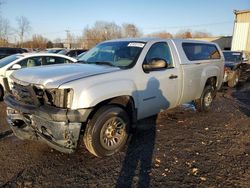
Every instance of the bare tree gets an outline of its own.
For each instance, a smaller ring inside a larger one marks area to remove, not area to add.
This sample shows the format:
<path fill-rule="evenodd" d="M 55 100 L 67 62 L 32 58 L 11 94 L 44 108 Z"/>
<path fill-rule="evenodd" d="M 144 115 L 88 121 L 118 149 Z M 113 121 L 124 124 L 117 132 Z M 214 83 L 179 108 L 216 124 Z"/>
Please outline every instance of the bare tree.
<path fill-rule="evenodd" d="M 32 40 L 27 41 L 23 42 L 22 47 L 34 49 L 35 48 L 41 49 L 45 49 L 47 46 L 48 40 L 41 35 L 34 34 L 32 37 Z"/>
<path fill-rule="evenodd" d="M 86 49 L 87 49 L 87 47 L 84 42 L 85 41 L 83 37 L 81 36 L 76 36 L 75 41 L 77 48 Z"/>
<path fill-rule="evenodd" d="M 8 20 L 0 16 L 0 42 L 1 40 L 0 45 L 2 46 L 6 45 L 8 42 L 8 38 L 10 34 L 11 30 L 11 28 Z"/>
<path fill-rule="evenodd" d="M 32 42 L 31 40 L 32 44 L 32 48 L 40 48 L 45 49 L 47 45 L 48 40 L 41 35 L 33 35 L 32 38 Z"/>
<path fill-rule="evenodd" d="M 173 35 L 171 33 L 165 31 L 159 32 L 158 32 L 147 35 L 150 37 L 154 37 L 166 39 L 169 38 L 173 38 Z"/>
<path fill-rule="evenodd" d="M 192 34 L 190 30 L 182 30 L 180 31 L 175 34 L 175 38 L 181 38 L 185 39 L 188 38 L 192 38 Z"/>
<path fill-rule="evenodd" d="M 122 25 L 122 37 L 129 38 L 140 37 L 142 34 L 138 28 L 133 24 L 126 23 Z"/>
<path fill-rule="evenodd" d="M 53 44 L 52 41 L 48 41 L 46 45 L 46 48 L 53 48 Z"/>
<path fill-rule="evenodd" d="M 67 44 L 66 45 L 66 46 L 64 45 L 64 47 L 77 49 L 78 48 L 82 48 L 82 37 L 76 36 L 75 34 L 71 34 L 70 31 L 67 30 L 66 40 L 64 44 Z"/>
<path fill-rule="evenodd" d="M 212 36 L 211 33 L 206 32 L 202 31 L 196 31 L 192 34 L 193 38 L 200 38 L 211 37 Z"/>
<path fill-rule="evenodd" d="M 112 22 L 109 22 L 97 21 L 92 28 L 86 27 L 83 32 L 84 46 L 86 48 L 90 48 L 94 46 L 98 43 L 105 40 L 108 40 L 122 37 L 121 31 L 121 27 L 116 24 Z"/>
<path fill-rule="evenodd" d="M 63 40 L 60 38 L 56 38 L 53 42 L 53 47 L 58 48 L 63 48 Z"/>
<path fill-rule="evenodd" d="M 29 20 L 26 17 L 22 16 L 20 18 L 19 16 L 16 20 L 18 25 L 17 29 L 17 33 L 19 37 L 21 45 L 22 45 L 23 41 L 25 35 L 30 32 L 31 28 Z"/>
<path fill-rule="evenodd" d="M 0 15 L 0 46 L 7 46 L 8 44 L 8 38 L 10 34 L 11 30 L 10 23 L 9 25 L 9 20 L 5 18 Z M 0 14 L 1 12 L 1 8 L 4 2 L 3 0 L 0 0 Z"/>
<path fill-rule="evenodd" d="M 62 43 L 62 39 L 61 38 L 57 38 L 53 40 L 53 43 Z"/>

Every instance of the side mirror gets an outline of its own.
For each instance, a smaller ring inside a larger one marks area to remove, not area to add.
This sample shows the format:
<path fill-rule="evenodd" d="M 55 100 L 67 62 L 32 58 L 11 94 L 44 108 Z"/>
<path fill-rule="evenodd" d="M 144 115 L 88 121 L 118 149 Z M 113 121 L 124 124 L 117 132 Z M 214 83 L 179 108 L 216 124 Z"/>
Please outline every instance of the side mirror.
<path fill-rule="evenodd" d="M 145 72 L 155 71 L 165 69 L 168 67 L 168 63 L 163 59 L 158 58 L 154 58 L 150 60 L 147 64 L 143 64 L 143 68 Z"/>
<path fill-rule="evenodd" d="M 21 69 L 21 65 L 17 64 L 14 64 L 11 68 L 11 70 L 16 70 Z"/>

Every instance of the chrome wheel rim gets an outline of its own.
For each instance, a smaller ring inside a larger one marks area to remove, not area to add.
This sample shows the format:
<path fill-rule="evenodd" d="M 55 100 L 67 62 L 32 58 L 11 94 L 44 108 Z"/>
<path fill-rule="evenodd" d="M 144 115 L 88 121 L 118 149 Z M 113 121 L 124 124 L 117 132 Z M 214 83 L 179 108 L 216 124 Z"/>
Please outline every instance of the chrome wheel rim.
<path fill-rule="evenodd" d="M 119 117 L 114 117 L 109 119 L 104 123 L 104 124 L 101 130 L 100 138 L 101 144 L 105 149 L 109 150 L 113 150 L 119 147 L 124 140 L 126 136 L 126 125 L 124 121 Z"/>
<path fill-rule="evenodd" d="M 206 107 L 209 107 L 211 104 L 213 99 L 212 94 L 211 92 L 210 92 L 206 94 L 204 98 L 204 103 Z"/>

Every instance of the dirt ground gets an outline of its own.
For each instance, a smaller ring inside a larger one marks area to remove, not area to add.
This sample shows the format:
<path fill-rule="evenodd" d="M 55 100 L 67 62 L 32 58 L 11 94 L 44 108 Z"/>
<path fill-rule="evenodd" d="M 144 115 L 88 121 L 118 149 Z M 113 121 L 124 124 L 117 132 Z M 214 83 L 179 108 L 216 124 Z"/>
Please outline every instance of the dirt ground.
<path fill-rule="evenodd" d="M 8 133 L 8 127 L 5 121 L 5 105 L 0 103 L 0 187 L 250 187 L 250 83 L 246 83 L 244 87 L 240 87 L 236 89 L 229 89 L 218 94 L 211 111 L 208 113 L 197 113 L 192 106 L 187 105 L 159 114 L 156 120 L 152 118 L 140 123 L 139 128 L 132 136 L 128 145 L 123 151 L 111 157 L 103 158 L 97 158 L 93 156 L 82 145 L 76 153 L 69 155 L 58 152 L 50 148 L 45 143 L 18 140 L 14 135 Z"/>

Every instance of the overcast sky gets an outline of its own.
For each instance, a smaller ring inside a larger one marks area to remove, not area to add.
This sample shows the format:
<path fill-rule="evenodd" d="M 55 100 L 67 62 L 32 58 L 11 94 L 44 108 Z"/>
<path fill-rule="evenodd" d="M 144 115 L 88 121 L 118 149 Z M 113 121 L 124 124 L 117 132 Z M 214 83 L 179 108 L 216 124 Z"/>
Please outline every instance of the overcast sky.
<path fill-rule="evenodd" d="M 167 31 L 171 33 L 175 33 L 179 30 L 186 29 L 196 30 L 209 32 L 214 35 L 232 35 L 234 18 L 233 10 L 250 9 L 250 0 L 176 0 L 172 1 L 162 0 L 153 0 L 149 1 L 143 0 L 92 0 L 88 1 L 78 0 L 4 0 L 5 2 L 2 7 L 1 14 L 10 21 L 12 27 L 16 27 L 16 17 L 23 16 L 27 17 L 31 24 L 32 30 L 31 34 L 41 34 L 52 40 L 59 37 L 64 39 L 66 35 L 65 30 L 70 30 L 70 32 L 76 35 L 80 35 L 84 27 L 91 26 L 97 21 L 105 21 L 114 22 L 117 24 L 128 23 L 132 23 L 139 27 L 144 34 L 160 31 Z"/>

